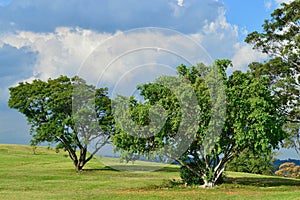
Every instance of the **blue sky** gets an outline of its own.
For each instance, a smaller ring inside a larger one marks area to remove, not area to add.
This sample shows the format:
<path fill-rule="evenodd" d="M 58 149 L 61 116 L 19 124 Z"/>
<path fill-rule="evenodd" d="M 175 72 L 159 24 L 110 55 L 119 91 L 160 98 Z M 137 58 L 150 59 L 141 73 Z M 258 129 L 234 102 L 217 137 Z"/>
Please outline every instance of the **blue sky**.
<path fill-rule="evenodd" d="M 248 63 L 267 59 L 266 55 L 253 51 L 250 46 L 243 42 L 247 33 L 256 30 L 260 30 L 264 19 L 268 18 L 270 14 L 284 0 L 154 0 L 149 1 L 133 0 L 71 0 L 67 1 L 57 0 L 0 0 L 0 93 L 0 143 L 29 143 L 30 137 L 26 120 L 21 114 L 14 110 L 9 109 L 7 105 L 8 94 L 8 87 L 14 86 L 21 81 L 29 81 L 35 78 L 45 79 L 54 78 L 62 74 L 70 76 L 76 75 L 82 64 L 98 45 L 109 38 L 128 30 L 145 27 L 159 27 L 177 31 L 191 38 L 199 43 L 213 59 L 228 58 L 233 60 L 234 69 L 245 70 Z M 123 71 L 117 68 L 108 73 L 106 79 L 113 79 L 115 75 Z M 86 70 L 83 75 L 96 80 L 93 70 Z M 163 41 L 167 39 L 167 35 L 159 34 L 155 36 Z M 126 45 L 126 49 L 133 45 L 142 45 L 137 41 Z M 283 156 L 290 157 L 296 157 L 290 152 L 285 152 Z M 148 35 L 144 33 L 138 37 L 149 39 Z M 177 46 L 168 46 L 173 49 Z M 169 70 L 160 70 L 164 72 Z M 144 74 L 143 78 L 147 78 Z"/>

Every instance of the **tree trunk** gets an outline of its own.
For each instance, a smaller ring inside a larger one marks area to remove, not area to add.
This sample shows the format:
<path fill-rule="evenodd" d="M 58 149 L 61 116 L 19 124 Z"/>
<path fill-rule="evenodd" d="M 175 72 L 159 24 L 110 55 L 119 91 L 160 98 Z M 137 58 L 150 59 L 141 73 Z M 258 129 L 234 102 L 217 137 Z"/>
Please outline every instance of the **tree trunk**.
<path fill-rule="evenodd" d="M 225 168 L 221 168 L 220 169 L 221 165 L 218 165 L 214 170 L 211 178 L 208 178 L 206 174 L 202 176 L 203 181 L 204 179 L 204 184 L 202 186 L 205 188 L 211 188 L 215 187 L 215 186 L 217 183 L 218 179 L 222 176 L 224 169 Z M 207 169 L 208 171 L 210 170 L 208 169 Z"/>
<path fill-rule="evenodd" d="M 73 161 L 74 166 L 76 171 L 81 171 L 86 163 L 87 163 L 88 160 L 86 160 L 86 152 L 84 151 L 80 151 L 79 159 L 78 160 L 76 153 L 74 157 L 74 153 L 73 156 L 70 156 Z"/>
<path fill-rule="evenodd" d="M 86 154 L 81 152 L 79 156 L 79 160 L 75 160 L 74 163 L 76 172 L 77 171 L 81 171 L 86 163 L 87 163 L 86 156 Z"/>
<path fill-rule="evenodd" d="M 215 185 L 215 183 L 211 181 L 204 180 L 204 182 L 203 187 L 206 188 L 213 188 Z"/>
<path fill-rule="evenodd" d="M 83 165 L 77 164 L 79 165 L 75 165 L 75 170 L 77 171 L 81 171 L 82 170 L 84 165 Z"/>

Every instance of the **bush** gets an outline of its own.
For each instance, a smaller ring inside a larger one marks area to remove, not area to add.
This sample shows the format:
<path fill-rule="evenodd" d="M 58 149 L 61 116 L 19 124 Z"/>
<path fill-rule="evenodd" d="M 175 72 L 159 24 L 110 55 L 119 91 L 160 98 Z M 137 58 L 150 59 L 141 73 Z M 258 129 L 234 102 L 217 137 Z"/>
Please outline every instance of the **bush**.
<path fill-rule="evenodd" d="M 295 178 L 300 178 L 300 166 L 295 166 L 295 163 L 291 162 L 286 162 L 282 164 L 281 164 L 278 171 L 275 172 L 276 175 L 281 176 Z"/>
<path fill-rule="evenodd" d="M 227 164 L 226 169 L 227 171 L 244 172 L 249 173 L 260 174 L 269 175 L 274 174 L 275 170 L 275 169 L 272 164 L 274 159 L 274 157 L 270 154 L 254 155 L 250 150 L 246 149 L 237 157 Z"/>
<path fill-rule="evenodd" d="M 180 176 L 184 183 L 186 183 L 188 185 L 200 185 L 204 184 L 204 182 L 202 178 L 195 175 L 195 173 L 194 173 L 186 167 L 185 166 L 181 166 L 180 171 Z M 190 166 L 194 168 L 195 170 L 196 168 L 196 164 L 190 164 Z"/>
<path fill-rule="evenodd" d="M 186 183 L 188 185 L 202 185 L 204 184 L 204 180 L 200 177 L 199 177 L 194 173 L 186 167 L 185 166 L 181 166 L 180 171 L 180 176 L 184 183 Z M 218 179 L 216 183 L 216 184 L 220 184 L 224 182 L 224 177 L 221 175 Z M 190 166 L 194 169 L 200 170 L 198 169 L 200 168 L 198 165 L 197 167 L 195 163 L 190 163 L 189 166 Z"/>

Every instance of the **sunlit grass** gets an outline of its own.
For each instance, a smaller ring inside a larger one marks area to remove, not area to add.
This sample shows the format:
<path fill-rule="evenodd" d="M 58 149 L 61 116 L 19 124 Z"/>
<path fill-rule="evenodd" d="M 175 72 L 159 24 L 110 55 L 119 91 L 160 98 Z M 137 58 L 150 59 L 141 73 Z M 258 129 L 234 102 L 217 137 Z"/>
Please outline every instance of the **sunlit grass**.
<path fill-rule="evenodd" d="M 139 171 L 134 172 L 122 171 L 117 171 L 105 166 L 99 160 L 95 159 L 86 165 L 84 172 L 76 173 L 70 160 L 64 152 L 57 153 L 53 150 L 42 147 L 38 147 L 34 155 L 31 146 L 13 145 L 0 145 L 0 199 L 120 199 L 124 200 L 129 199 L 234 199 L 300 199 L 300 180 L 283 178 L 270 176 L 263 176 L 244 173 L 226 172 L 227 176 L 225 183 L 213 189 L 205 189 L 197 187 L 184 187 L 184 185 L 172 184 L 172 182 L 180 182 L 179 172 L 177 166 L 169 166 L 158 171 L 147 172 Z M 140 161 L 130 166 L 139 166 L 135 168 L 130 169 L 135 170 L 145 169 L 145 166 L 152 167 L 157 167 L 158 163 L 140 162 Z M 108 159 L 115 163 L 116 159 Z"/>

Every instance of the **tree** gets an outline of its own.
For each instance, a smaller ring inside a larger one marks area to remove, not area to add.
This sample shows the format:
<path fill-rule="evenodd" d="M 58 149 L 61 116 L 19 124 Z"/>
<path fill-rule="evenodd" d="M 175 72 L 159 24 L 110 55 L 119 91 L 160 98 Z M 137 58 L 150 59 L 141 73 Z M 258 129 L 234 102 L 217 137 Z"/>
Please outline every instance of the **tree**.
<path fill-rule="evenodd" d="M 259 49 L 264 53 L 266 53 L 274 57 L 279 57 L 288 63 L 289 63 L 293 70 L 299 73 L 300 71 L 300 62 L 299 58 L 300 50 L 300 9 L 299 11 L 300 4 L 300 0 L 293 0 L 290 4 L 282 3 L 282 7 L 275 10 L 271 15 L 271 19 L 264 22 L 263 27 L 263 33 L 258 33 L 257 31 L 250 33 L 247 37 L 245 41 L 251 44 L 253 44 L 255 49 Z"/>
<path fill-rule="evenodd" d="M 255 73 L 257 77 L 263 77 L 267 76 L 270 77 L 270 88 L 273 92 L 274 97 L 280 100 L 281 106 L 278 108 L 283 115 L 287 116 L 287 122 L 285 126 L 286 131 L 289 132 L 290 136 L 284 143 L 284 147 L 294 147 L 297 151 L 300 147 L 300 137 L 299 133 L 300 117 L 300 108 L 299 110 L 300 103 L 299 99 L 300 91 L 299 92 L 300 84 L 300 58 L 300 9 L 299 11 L 300 4 L 300 0 L 295 0 L 288 4 L 283 3 L 281 7 L 275 10 L 271 15 L 271 19 L 265 20 L 263 27 L 263 32 L 259 33 L 256 31 L 249 34 L 245 41 L 253 45 L 253 48 L 261 51 L 271 56 L 271 59 L 267 62 L 263 64 L 259 63 L 255 63 L 251 64 L 251 68 Z"/>
<path fill-rule="evenodd" d="M 130 97 L 128 105 L 121 109 L 127 111 L 119 114 L 117 126 L 120 130 L 120 134 L 113 136 L 112 139 L 116 149 L 134 158 L 139 156 L 152 157 L 159 156 L 163 159 L 168 158 L 173 158 L 197 177 L 202 179 L 205 187 L 213 187 L 221 177 L 224 169 L 224 165 L 240 154 L 244 149 L 248 148 L 254 153 L 270 152 L 272 148 L 277 147 L 279 141 L 283 139 L 286 135 L 281 127 L 285 120 L 277 111 L 277 100 L 271 97 L 271 92 L 268 88 L 268 78 L 256 78 L 251 72 L 243 73 L 239 71 L 234 72 L 231 76 L 227 77 L 225 71 L 232 63 L 228 60 L 217 60 L 213 66 L 200 65 L 189 67 L 182 65 L 178 67 L 178 79 L 183 79 L 188 81 L 194 92 L 198 106 L 194 106 L 191 100 L 192 92 L 177 82 L 177 86 L 188 92 L 175 92 L 160 80 L 174 80 L 167 77 L 160 77 L 155 82 L 138 86 L 140 93 L 145 101 L 140 102 Z M 164 108 L 160 116 L 165 116 L 163 125 L 159 124 L 158 129 L 151 129 L 151 120 L 156 118 L 151 116 L 159 115 L 159 112 L 148 110 L 155 105 Z M 186 121 L 184 115 L 186 103 L 196 110 L 188 113 L 194 117 Z M 183 125 L 185 127 L 183 137 L 176 137 Z M 122 97 L 119 101 L 124 106 L 126 97 Z M 187 124 L 192 120 L 196 123 L 196 127 L 190 127 L 194 123 Z M 135 126 L 133 122 L 139 125 L 136 129 L 127 129 Z M 226 92 L 226 101 L 223 97 L 222 92 Z M 185 149 L 180 155 L 178 149 Z M 190 145 L 185 147 L 182 143 Z M 224 117 L 224 121 L 220 118 Z M 145 130 L 145 126 L 149 128 Z"/>
<path fill-rule="evenodd" d="M 53 143 L 57 143 L 57 149 L 61 148 L 67 151 L 74 164 L 76 170 L 81 170 L 84 166 L 102 146 L 109 142 L 109 139 L 114 132 L 114 127 L 111 112 L 111 102 L 107 94 L 107 88 L 102 88 L 96 89 L 91 85 L 87 85 L 85 81 L 78 77 L 69 78 L 65 76 L 60 76 L 59 78 L 47 81 L 35 80 L 31 83 L 25 82 L 21 82 L 18 86 L 9 88 L 10 92 L 9 107 L 16 109 L 27 117 L 27 120 L 30 126 L 30 132 L 32 136 L 31 144 L 36 145 L 43 142 Z M 93 150 L 89 155 L 88 150 Z"/>

